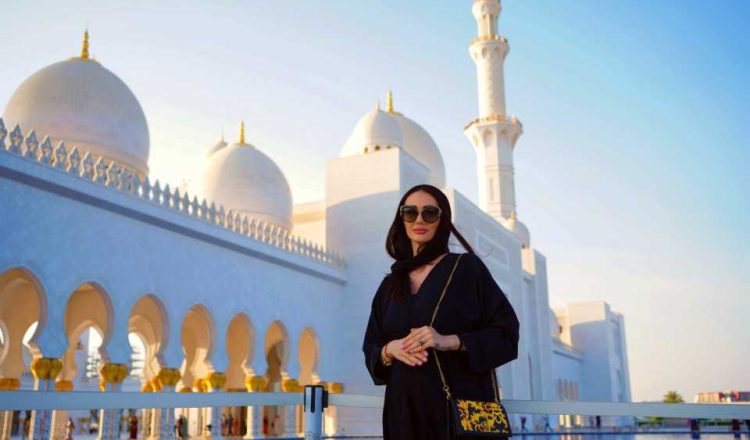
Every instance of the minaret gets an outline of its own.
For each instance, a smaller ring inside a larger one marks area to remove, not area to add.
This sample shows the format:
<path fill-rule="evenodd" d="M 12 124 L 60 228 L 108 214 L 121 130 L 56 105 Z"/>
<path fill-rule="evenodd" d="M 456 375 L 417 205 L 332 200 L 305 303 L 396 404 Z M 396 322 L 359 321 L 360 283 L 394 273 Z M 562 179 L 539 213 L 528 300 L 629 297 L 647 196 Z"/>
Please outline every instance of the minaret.
<path fill-rule="evenodd" d="M 478 37 L 474 39 L 469 48 L 470 55 L 476 64 L 479 108 L 479 117 L 469 123 L 465 129 L 465 133 L 477 150 L 479 186 L 479 205 L 486 212 L 502 223 L 516 210 L 514 183 L 513 150 L 516 142 L 522 131 L 522 124 L 514 117 L 508 117 L 505 105 L 504 74 L 503 64 L 509 49 L 507 38 L 497 35 L 497 22 L 501 9 L 500 0 L 473 0 L 472 9 L 478 28 Z"/>

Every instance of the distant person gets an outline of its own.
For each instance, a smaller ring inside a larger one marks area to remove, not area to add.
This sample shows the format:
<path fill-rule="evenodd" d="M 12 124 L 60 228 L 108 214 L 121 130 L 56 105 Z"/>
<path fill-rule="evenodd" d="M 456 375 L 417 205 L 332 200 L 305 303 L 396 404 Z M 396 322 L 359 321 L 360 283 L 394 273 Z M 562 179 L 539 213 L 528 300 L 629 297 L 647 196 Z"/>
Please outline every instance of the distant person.
<path fill-rule="evenodd" d="M 134 440 L 138 438 L 138 421 L 137 417 L 133 416 L 131 416 L 129 422 L 129 439 Z"/>
<path fill-rule="evenodd" d="M 528 428 L 527 430 L 526 425 L 527 420 L 526 416 L 522 416 L 520 417 L 521 423 L 521 431 L 524 432 L 528 432 Z"/>
<path fill-rule="evenodd" d="M 731 424 L 731 429 L 734 434 L 736 438 L 740 437 L 740 433 L 741 427 L 740 421 L 737 419 L 732 419 Z"/>
<path fill-rule="evenodd" d="M 24 420 L 22 434 L 22 439 L 29 437 L 31 423 L 30 425 L 31 419 L 31 411 L 26 411 L 26 416 Z"/>
<path fill-rule="evenodd" d="M 186 439 L 189 437 L 188 434 L 188 425 L 187 420 L 185 416 L 181 414 L 178 419 L 177 426 L 177 434 L 180 439 Z"/>
<path fill-rule="evenodd" d="M 699 420 L 694 418 L 690 418 L 689 421 L 690 430 L 691 434 L 691 438 L 696 439 L 700 437 L 700 429 Z"/>
<path fill-rule="evenodd" d="M 400 199 L 386 238 L 386 251 L 395 261 L 375 292 L 362 347 L 366 366 L 375 385 L 386 385 L 382 418 L 383 440 L 440 440 L 449 439 L 451 418 L 446 400 L 448 390 L 453 397 L 488 402 L 498 399 L 495 369 L 517 357 L 519 330 L 519 323 L 513 308 L 485 265 L 452 223 L 451 205 L 442 190 L 430 185 L 418 185 L 408 190 Z M 468 253 L 450 253 L 448 243 L 452 233 Z M 356 249 L 357 242 L 348 245 Z"/>
<path fill-rule="evenodd" d="M 548 432 L 554 432 L 554 431 L 550 424 L 550 419 L 549 415 L 546 414 L 543 416 L 544 424 L 545 422 L 543 430 L 545 433 Z"/>
<path fill-rule="evenodd" d="M 749 435 L 750 433 L 750 419 L 746 419 L 745 422 L 748 433 Z"/>
<path fill-rule="evenodd" d="M 595 421 L 596 429 L 599 430 L 601 429 L 601 416 L 597 415 L 595 417 Z"/>
<path fill-rule="evenodd" d="M 65 440 L 73 440 L 73 434 L 75 427 L 75 425 L 72 419 L 72 418 L 69 417 L 67 421 L 65 426 L 66 428 L 66 433 Z"/>

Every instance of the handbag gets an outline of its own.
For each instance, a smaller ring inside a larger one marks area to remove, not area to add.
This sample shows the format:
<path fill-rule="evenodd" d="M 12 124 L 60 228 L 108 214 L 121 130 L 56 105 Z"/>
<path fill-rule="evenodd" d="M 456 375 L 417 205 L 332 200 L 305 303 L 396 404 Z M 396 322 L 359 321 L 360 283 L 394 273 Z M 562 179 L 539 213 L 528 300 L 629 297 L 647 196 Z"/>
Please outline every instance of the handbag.
<path fill-rule="evenodd" d="M 494 368 L 491 375 L 492 379 L 495 401 L 490 402 L 456 398 L 452 395 L 445 379 L 441 365 L 437 354 L 437 350 L 433 347 L 435 359 L 449 406 L 450 417 L 453 421 L 452 438 L 459 439 L 506 439 L 512 436 L 506 411 L 499 399 L 497 381 Z M 434 310 L 430 324 L 431 328 L 435 320 L 439 307 L 442 302 L 462 255 L 459 254 Z"/>

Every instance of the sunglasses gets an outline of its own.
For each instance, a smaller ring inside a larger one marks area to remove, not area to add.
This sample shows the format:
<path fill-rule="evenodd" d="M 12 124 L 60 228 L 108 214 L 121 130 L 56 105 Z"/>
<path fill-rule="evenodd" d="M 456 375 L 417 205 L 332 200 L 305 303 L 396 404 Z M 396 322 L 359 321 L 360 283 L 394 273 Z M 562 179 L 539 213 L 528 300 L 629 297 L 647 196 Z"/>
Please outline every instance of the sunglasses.
<path fill-rule="evenodd" d="M 427 205 L 422 208 L 421 214 L 423 221 L 430 224 L 436 222 L 440 219 L 442 212 L 439 207 L 431 205 Z M 420 214 L 418 207 L 414 205 L 404 205 L 399 208 L 399 213 L 404 222 L 411 223 L 416 221 Z"/>

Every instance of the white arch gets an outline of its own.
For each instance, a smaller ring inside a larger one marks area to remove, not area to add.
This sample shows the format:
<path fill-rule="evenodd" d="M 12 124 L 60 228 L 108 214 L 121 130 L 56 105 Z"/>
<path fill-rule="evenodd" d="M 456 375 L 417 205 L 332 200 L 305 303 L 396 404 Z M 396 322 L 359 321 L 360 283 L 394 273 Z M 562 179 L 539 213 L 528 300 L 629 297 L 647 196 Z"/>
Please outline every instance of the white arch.
<path fill-rule="evenodd" d="M 309 385 L 317 382 L 320 380 L 317 369 L 320 359 L 320 341 L 315 331 L 310 327 L 306 327 L 301 333 L 298 345 L 298 358 L 300 367 L 300 371 L 298 379 L 300 385 Z"/>
<path fill-rule="evenodd" d="M 194 380 L 203 378 L 213 370 L 210 359 L 215 347 L 215 328 L 213 319 L 207 307 L 202 304 L 196 304 L 186 313 L 182 322 L 181 335 L 183 350 L 185 357 L 181 369 L 183 386 L 192 388 Z"/>
<path fill-rule="evenodd" d="M 255 350 L 255 332 L 251 319 L 244 313 L 238 313 L 231 320 L 227 328 L 227 336 L 226 340 L 228 361 L 227 376 L 227 389 L 245 389 L 244 380 L 248 374 L 253 374 L 252 363 Z"/>
<path fill-rule="evenodd" d="M 35 341 L 41 332 L 46 316 L 46 296 L 41 283 L 34 273 L 24 267 L 15 267 L 7 270 L 0 275 L 0 331 L 3 341 L 0 345 L 0 377 L 19 379 L 27 367 L 23 358 L 24 337 L 34 323 L 38 323 L 33 335 L 27 344 L 34 355 L 38 357 L 43 356 Z"/>

